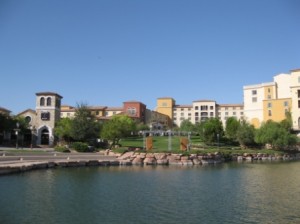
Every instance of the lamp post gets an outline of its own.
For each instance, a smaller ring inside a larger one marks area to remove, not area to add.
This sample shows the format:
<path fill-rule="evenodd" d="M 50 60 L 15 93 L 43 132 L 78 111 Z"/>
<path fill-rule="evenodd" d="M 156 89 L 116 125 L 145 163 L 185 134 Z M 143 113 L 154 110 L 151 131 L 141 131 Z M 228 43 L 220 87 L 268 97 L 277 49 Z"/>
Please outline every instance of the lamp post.
<path fill-rule="evenodd" d="M 20 130 L 19 127 L 19 122 L 16 123 L 16 128 L 13 130 L 15 130 L 16 138 L 16 149 L 18 149 L 18 135 Z"/>
<path fill-rule="evenodd" d="M 219 149 L 219 138 L 220 136 L 218 132 L 217 135 L 218 147 Z"/>

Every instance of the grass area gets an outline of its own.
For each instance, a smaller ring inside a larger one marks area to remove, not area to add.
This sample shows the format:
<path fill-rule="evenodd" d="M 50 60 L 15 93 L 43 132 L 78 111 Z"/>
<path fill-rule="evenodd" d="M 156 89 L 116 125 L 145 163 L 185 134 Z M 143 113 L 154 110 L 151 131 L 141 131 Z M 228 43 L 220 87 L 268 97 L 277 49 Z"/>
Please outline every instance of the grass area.
<path fill-rule="evenodd" d="M 193 149 L 185 153 L 189 154 L 212 153 L 219 152 L 223 154 L 238 154 L 249 153 L 278 154 L 282 154 L 285 152 L 277 150 L 259 149 L 242 149 L 234 145 L 228 145 L 220 144 L 220 148 L 216 145 L 212 146 L 208 146 L 203 143 L 198 136 L 191 136 L 191 145 L 197 145 L 200 149 Z M 119 143 L 123 146 L 119 149 L 116 150 L 119 152 L 124 152 L 128 147 L 132 147 L 132 148 L 136 147 L 143 148 L 143 137 L 127 137 L 129 138 L 122 139 Z M 168 149 L 168 141 L 169 141 L 167 136 L 153 136 L 153 147 L 152 152 L 170 152 Z M 171 153 L 183 153 L 180 149 L 180 137 L 176 136 L 172 136 L 172 148 Z"/>

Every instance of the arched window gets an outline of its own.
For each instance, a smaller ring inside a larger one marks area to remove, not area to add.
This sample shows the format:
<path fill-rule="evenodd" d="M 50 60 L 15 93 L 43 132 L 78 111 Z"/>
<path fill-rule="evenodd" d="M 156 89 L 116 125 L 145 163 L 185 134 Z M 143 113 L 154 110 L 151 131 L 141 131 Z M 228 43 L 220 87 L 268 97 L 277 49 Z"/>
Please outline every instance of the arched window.
<path fill-rule="evenodd" d="M 42 97 L 40 99 L 40 106 L 44 106 L 45 104 L 45 99 L 46 98 Z"/>
<path fill-rule="evenodd" d="M 47 106 L 51 106 L 51 97 L 48 97 L 47 100 Z"/>

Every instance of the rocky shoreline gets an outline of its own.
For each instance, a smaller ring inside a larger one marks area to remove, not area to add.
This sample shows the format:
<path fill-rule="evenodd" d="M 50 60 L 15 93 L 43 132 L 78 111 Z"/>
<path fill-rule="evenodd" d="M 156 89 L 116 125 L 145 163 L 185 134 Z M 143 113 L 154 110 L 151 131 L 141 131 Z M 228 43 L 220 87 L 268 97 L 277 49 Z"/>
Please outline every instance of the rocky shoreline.
<path fill-rule="evenodd" d="M 187 155 L 183 154 L 161 153 L 151 153 L 131 152 L 127 152 L 123 154 L 116 154 L 108 150 L 105 154 L 111 156 L 115 156 L 115 159 L 106 160 L 96 159 L 68 159 L 52 161 L 21 161 L 3 164 L 0 165 L 0 175 L 22 172 L 39 169 L 45 169 L 59 167 L 74 167 L 97 166 L 127 166 L 136 165 L 140 166 L 157 165 L 197 166 L 202 165 L 219 164 L 228 161 L 246 162 L 261 161 L 283 161 L 300 160 L 300 153 L 277 155 L 272 155 L 260 153 L 253 154 L 245 153 L 243 155 L 233 154 L 226 157 L 219 153 L 197 154 Z"/>

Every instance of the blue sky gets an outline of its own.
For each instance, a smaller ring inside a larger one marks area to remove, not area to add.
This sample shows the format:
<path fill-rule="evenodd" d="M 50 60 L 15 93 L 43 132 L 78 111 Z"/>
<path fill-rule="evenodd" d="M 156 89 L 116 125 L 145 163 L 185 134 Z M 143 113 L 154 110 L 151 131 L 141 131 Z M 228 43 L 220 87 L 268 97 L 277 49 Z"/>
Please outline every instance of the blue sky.
<path fill-rule="evenodd" d="M 206 99 L 215 100 L 219 103 L 243 103 L 243 86 L 272 81 L 273 76 L 282 73 L 287 73 L 291 70 L 300 68 L 300 1 L 294 0 L 141 0 L 0 0 L 0 75 L 1 79 L 0 98 L 0 106 L 9 109 L 16 114 L 26 109 L 35 107 L 35 93 L 42 91 L 53 91 L 63 96 L 63 104 L 75 105 L 82 102 L 89 105 L 122 106 L 123 101 L 136 100 L 145 103 L 149 109 L 155 109 L 157 98 L 169 96 L 174 98 L 177 104 L 191 104 L 193 100 Z"/>

